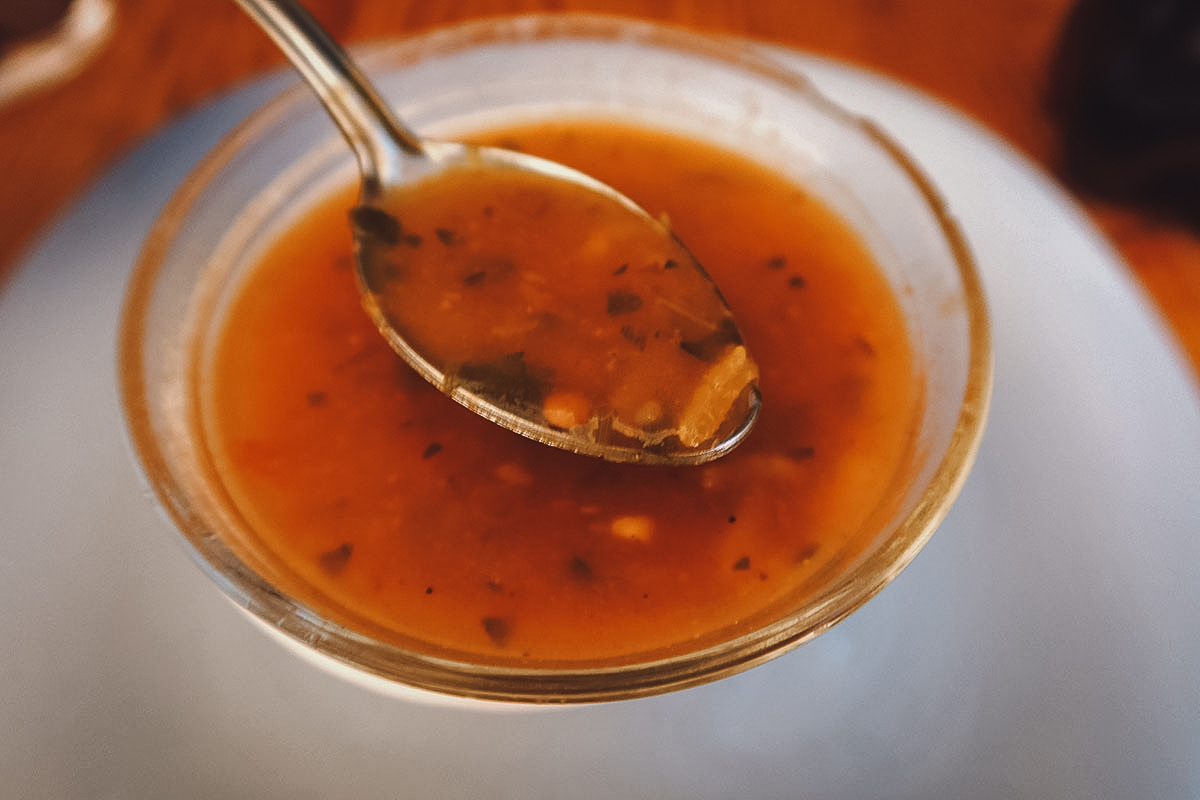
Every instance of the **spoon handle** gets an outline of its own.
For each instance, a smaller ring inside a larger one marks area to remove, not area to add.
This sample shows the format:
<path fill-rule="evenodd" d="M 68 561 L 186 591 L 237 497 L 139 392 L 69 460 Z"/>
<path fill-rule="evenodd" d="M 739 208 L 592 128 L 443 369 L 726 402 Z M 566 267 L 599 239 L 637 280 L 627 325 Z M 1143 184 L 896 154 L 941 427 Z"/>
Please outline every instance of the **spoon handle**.
<path fill-rule="evenodd" d="M 242 9 L 271 37 L 314 90 L 355 153 L 361 170 L 365 191 L 376 191 L 384 185 L 388 176 L 397 174 L 395 162 L 407 156 L 424 156 L 425 151 L 418 136 L 400 121 L 345 52 L 301 5 L 293 0 L 235 0 Z"/>

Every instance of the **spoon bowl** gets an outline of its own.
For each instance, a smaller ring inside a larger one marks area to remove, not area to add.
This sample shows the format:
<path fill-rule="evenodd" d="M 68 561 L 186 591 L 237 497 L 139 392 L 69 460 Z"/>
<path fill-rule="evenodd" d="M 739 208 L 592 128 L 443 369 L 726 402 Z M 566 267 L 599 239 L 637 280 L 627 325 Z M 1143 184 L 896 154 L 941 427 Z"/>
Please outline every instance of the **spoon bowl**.
<path fill-rule="evenodd" d="M 456 142 L 425 142 L 402 122 L 335 41 L 294 0 L 236 0 L 278 45 L 316 93 L 355 154 L 362 180 L 359 205 L 352 213 L 357 274 L 365 309 L 394 350 L 438 389 L 484 418 L 541 443 L 610 461 L 668 465 L 700 464 L 728 453 L 748 435 L 760 411 L 758 372 L 723 296 L 690 251 L 659 221 L 612 187 L 562 165 L 511 150 Z M 520 304 L 520 317 L 491 327 L 469 328 L 427 311 L 422 296 L 437 302 L 465 289 L 473 316 L 496 317 Z M 419 232 L 396 209 L 428 207 L 430 191 L 449 177 L 460 187 L 440 216 Z M 512 206 L 514 197 L 530 210 L 479 226 L 466 238 L 449 226 L 462 206 L 473 203 L 492 217 L 496 205 Z M 546 207 L 557 210 L 555 226 L 570 228 L 521 261 L 510 230 L 537 227 L 534 237 L 548 238 Z M 539 282 L 538 303 L 532 305 L 527 292 L 516 298 L 511 287 L 529 279 Z M 440 238 L 445 247 L 420 247 L 431 235 Z M 481 195 L 482 185 L 494 190 L 495 201 Z M 481 263 L 506 265 L 502 270 L 480 268 Z M 517 329 L 522 335 L 505 337 L 496 332 Z M 420 276 L 427 290 L 423 296 L 413 276 Z M 596 365 L 582 373 L 572 368 L 580 364 Z"/>

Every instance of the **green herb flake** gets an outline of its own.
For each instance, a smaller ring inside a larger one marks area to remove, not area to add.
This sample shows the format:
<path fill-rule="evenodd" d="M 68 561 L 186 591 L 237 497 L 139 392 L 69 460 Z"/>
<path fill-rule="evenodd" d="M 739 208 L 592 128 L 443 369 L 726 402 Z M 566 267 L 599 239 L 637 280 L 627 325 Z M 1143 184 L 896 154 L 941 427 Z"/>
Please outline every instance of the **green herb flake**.
<path fill-rule="evenodd" d="M 509 619 L 502 617 L 489 616 L 482 619 L 482 625 L 484 630 L 493 643 L 497 646 L 503 646 L 508 640 L 511 630 L 512 625 Z"/>
<path fill-rule="evenodd" d="M 494 284 L 511 276 L 515 270 L 515 266 L 511 260 L 503 256 L 485 255 L 480 255 L 470 260 L 462 280 L 463 285 L 467 287 L 478 287 L 488 284 Z"/>
<path fill-rule="evenodd" d="M 337 547 L 322 553 L 318 556 L 318 562 L 323 570 L 332 575 L 336 575 L 342 572 L 345 568 L 353 553 L 353 545 L 349 543 L 343 543 Z"/>
<path fill-rule="evenodd" d="M 725 353 L 726 349 L 732 345 L 741 344 L 741 338 L 735 324 L 731 318 L 725 317 L 719 326 L 706 335 L 699 339 L 681 342 L 680 347 L 690 355 L 706 363 L 712 363 Z"/>
<path fill-rule="evenodd" d="M 546 396 L 553 384 L 553 374 L 551 370 L 531 367 L 525 360 L 523 351 L 509 354 L 494 361 L 460 365 L 449 378 L 447 392 L 457 386 L 461 386 L 499 405 L 522 410 L 540 409 Z"/>
<path fill-rule="evenodd" d="M 629 325 L 623 325 L 620 330 L 621 336 L 640 350 L 645 350 L 647 342 L 647 334 L 643 331 L 638 330 Z"/>
<path fill-rule="evenodd" d="M 798 551 L 794 559 L 796 564 L 802 564 L 808 561 L 814 557 L 819 549 L 817 543 L 809 543 Z"/>
<path fill-rule="evenodd" d="M 394 247 L 401 241 L 402 229 L 400 221 L 389 213 L 377 207 L 360 205 L 351 209 L 349 213 L 351 225 L 356 237 L 360 239 L 374 242 L 389 247 Z"/>
<path fill-rule="evenodd" d="M 855 337 L 854 344 L 855 348 L 861 353 L 869 357 L 875 357 L 877 353 L 876 349 L 872 343 L 861 336 Z"/>
<path fill-rule="evenodd" d="M 624 290 L 610 290 L 607 295 L 607 302 L 606 311 L 609 316 L 617 316 L 631 313 L 640 309 L 643 303 L 642 298 L 636 293 Z"/>
<path fill-rule="evenodd" d="M 568 571 L 572 578 L 584 582 L 589 581 L 594 577 L 594 573 L 590 564 L 580 556 L 575 556 L 568 562 Z"/>

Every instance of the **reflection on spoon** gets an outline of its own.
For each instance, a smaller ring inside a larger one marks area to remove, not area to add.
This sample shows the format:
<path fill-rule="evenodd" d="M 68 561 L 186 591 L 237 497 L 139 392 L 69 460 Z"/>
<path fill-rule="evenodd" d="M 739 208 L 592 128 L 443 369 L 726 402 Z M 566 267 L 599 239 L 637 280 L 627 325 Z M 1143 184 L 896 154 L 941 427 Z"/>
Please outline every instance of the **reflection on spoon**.
<path fill-rule="evenodd" d="M 613 189 L 566 167 L 507 150 L 446 142 L 424 142 L 402 124 L 335 43 L 300 6 L 290 0 L 236 0 L 277 42 L 315 90 L 356 154 L 362 177 L 360 205 L 352 211 L 357 267 L 365 307 L 393 348 L 436 387 L 479 415 L 545 444 L 613 461 L 664 464 L 699 464 L 731 451 L 751 429 L 759 410 L 758 374 L 726 303 L 701 265 L 663 225 Z"/>

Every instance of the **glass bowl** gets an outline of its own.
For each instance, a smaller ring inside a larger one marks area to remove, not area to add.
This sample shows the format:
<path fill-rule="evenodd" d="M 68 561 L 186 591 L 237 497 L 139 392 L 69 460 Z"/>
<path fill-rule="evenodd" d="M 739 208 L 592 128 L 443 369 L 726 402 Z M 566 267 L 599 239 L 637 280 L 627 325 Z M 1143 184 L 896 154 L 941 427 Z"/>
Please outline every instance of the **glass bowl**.
<path fill-rule="evenodd" d="M 931 184 L 900 147 L 869 121 L 851 115 L 819 95 L 803 77 L 768 60 L 750 47 L 623 18 L 564 14 L 490 19 L 364 49 L 358 56 L 403 117 L 426 136 L 457 136 L 497 125 L 573 114 L 645 123 L 745 153 L 813 192 L 847 221 L 869 247 L 899 301 L 915 353 L 921 403 L 912 421 L 911 445 L 887 497 L 869 499 L 852 553 L 831 562 L 790 593 L 733 626 L 697 636 L 687 644 L 597 661 L 563 659 L 547 664 L 484 660 L 406 645 L 367 627 L 341 623 L 294 590 L 271 553 L 265 552 L 230 498 L 210 457 L 198 407 L 198 386 L 214 328 L 247 263 L 303 209 L 356 178 L 351 154 L 305 86 L 286 91 L 243 122 L 204 159 L 177 191 L 150 232 L 128 290 L 119 342 L 119 379 L 128 430 L 147 481 L 198 565 L 232 601 L 297 652 L 356 681 L 402 695 L 547 704 L 626 699 L 683 688 L 732 674 L 785 652 L 825 631 L 879 592 L 917 554 L 946 514 L 968 472 L 983 431 L 991 383 L 991 355 L 984 298 L 966 245 Z"/>

